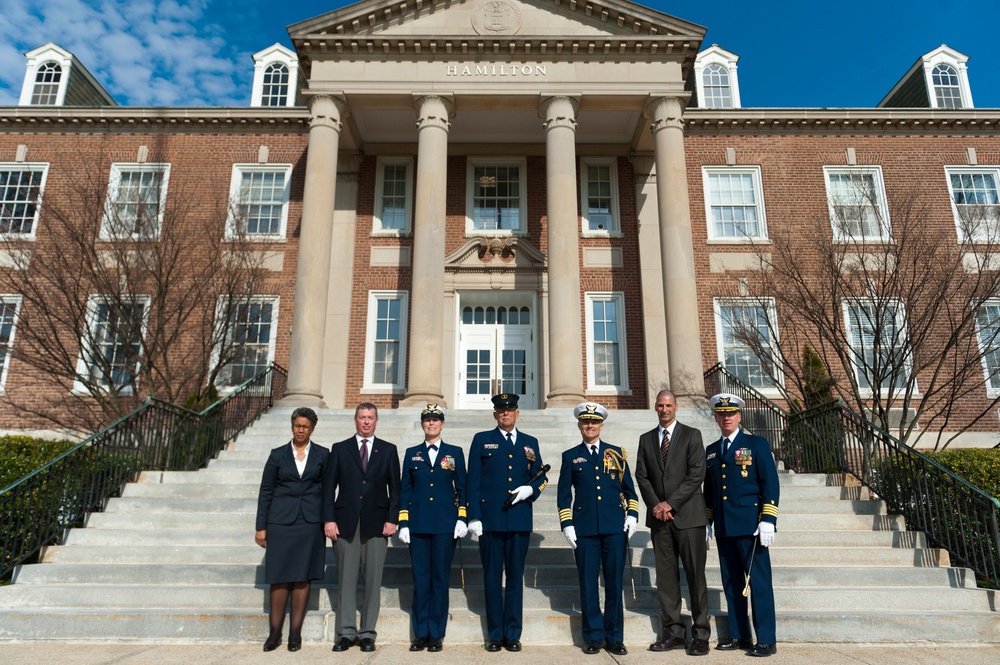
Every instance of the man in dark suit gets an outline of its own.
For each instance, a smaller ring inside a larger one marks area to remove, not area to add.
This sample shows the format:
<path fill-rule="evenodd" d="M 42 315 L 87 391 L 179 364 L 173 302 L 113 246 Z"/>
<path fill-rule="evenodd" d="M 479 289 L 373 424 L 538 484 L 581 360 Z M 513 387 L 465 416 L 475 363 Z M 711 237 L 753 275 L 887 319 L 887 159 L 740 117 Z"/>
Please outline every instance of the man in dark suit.
<path fill-rule="evenodd" d="M 705 475 L 705 449 L 700 431 L 676 421 L 676 398 L 671 390 L 663 390 L 658 393 L 655 405 L 659 426 L 640 436 L 636 467 L 636 480 L 647 509 L 646 526 L 650 528 L 656 568 L 656 582 L 661 610 L 661 631 L 657 640 L 648 649 L 652 651 L 665 651 L 686 647 L 685 627 L 681 617 L 681 591 L 678 562 L 683 563 L 688 585 L 692 618 L 692 640 L 688 651 L 689 655 L 708 655 L 708 641 L 711 634 L 708 610 L 708 595 L 705 571 L 707 553 L 705 536 L 706 510 L 702 488 Z"/>
<path fill-rule="evenodd" d="M 336 614 L 336 640 L 332 651 L 344 651 L 358 643 L 363 651 L 375 651 L 375 627 L 379 612 L 382 576 L 389 537 L 396 532 L 400 505 L 400 467 L 396 446 L 374 436 L 378 418 L 376 405 L 363 402 L 355 409 L 356 434 L 332 447 L 324 478 L 324 532 L 334 543 L 338 572 L 338 608 Z M 360 629 L 357 622 L 356 599 L 357 580 L 361 569 L 364 573 Z"/>
<path fill-rule="evenodd" d="M 708 509 L 708 537 L 711 538 L 713 523 L 717 538 L 723 588 L 727 602 L 729 639 L 719 641 L 718 650 L 745 649 L 750 656 L 765 657 L 776 653 L 776 623 L 769 548 L 774 541 L 779 499 L 779 482 L 775 463 L 767 439 L 740 430 L 743 399 L 723 392 L 709 399 L 722 434 L 721 438 L 709 445 L 706 451 L 706 475 L 704 494 Z M 747 582 L 753 606 L 753 625 L 757 643 L 751 641 L 746 592 Z"/>
<path fill-rule="evenodd" d="M 467 498 L 469 505 L 469 530 L 477 535 L 484 572 L 484 587 L 488 632 L 485 650 L 496 653 L 502 647 L 510 651 L 521 651 L 524 566 L 532 528 L 532 504 L 547 484 L 547 478 L 539 472 L 543 464 L 537 439 L 516 429 L 519 395 L 504 393 L 492 397 L 497 428 L 475 434 L 469 456 Z M 506 588 L 502 583 L 506 575 Z"/>
<path fill-rule="evenodd" d="M 410 549 L 414 590 L 411 618 L 415 638 L 410 646 L 410 651 L 442 651 L 449 611 L 449 581 L 456 540 L 467 535 L 466 484 L 466 467 L 463 449 L 443 442 L 441 435 L 446 414 L 436 404 L 429 404 L 420 414 L 425 441 L 406 450 L 403 458 L 399 537 Z"/>

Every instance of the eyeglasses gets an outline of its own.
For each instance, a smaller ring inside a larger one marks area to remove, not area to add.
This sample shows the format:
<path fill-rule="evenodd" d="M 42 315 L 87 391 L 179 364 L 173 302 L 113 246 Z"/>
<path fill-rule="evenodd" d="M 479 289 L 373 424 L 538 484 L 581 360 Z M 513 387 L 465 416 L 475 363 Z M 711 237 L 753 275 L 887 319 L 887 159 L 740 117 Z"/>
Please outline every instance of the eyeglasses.
<path fill-rule="evenodd" d="M 309 430 L 313 429 L 313 425 L 293 425 L 292 428 L 294 430 Z"/>

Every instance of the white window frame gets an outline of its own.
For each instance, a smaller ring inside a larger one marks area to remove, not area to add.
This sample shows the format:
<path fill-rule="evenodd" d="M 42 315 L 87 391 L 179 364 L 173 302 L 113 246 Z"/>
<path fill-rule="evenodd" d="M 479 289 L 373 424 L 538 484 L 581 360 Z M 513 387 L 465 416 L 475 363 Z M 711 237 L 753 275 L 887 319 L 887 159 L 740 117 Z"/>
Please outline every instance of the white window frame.
<path fill-rule="evenodd" d="M 242 182 L 244 174 L 255 173 L 281 173 L 284 177 L 281 212 L 277 231 L 273 233 L 246 233 L 246 237 L 255 240 L 282 240 L 286 239 L 289 198 L 293 164 L 233 164 L 230 193 L 230 208 L 226 228 L 226 236 L 228 240 L 238 237 L 237 226 L 240 207 L 247 204 L 243 199 Z"/>
<path fill-rule="evenodd" d="M 368 293 L 368 303 L 363 392 L 368 393 L 400 393 L 404 391 L 406 386 L 408 323 L 408 304 L 409 292 L 404 290 L 373 290 Z M 400 304 L 399 331 L 400 338 L 397 364 L 398 370 L 396 383 L 376 383 L 374 379 L 375 347 L 376 342 L 378 313 L 377 304 L 380 299 L 387 300 L 399 300 Z"/>
<path fill-rule="evenodd" d="M 7 305 L 14 305 L 14 313 L 7 342 L 6 352 L 0 364 L 0 395 L 5 394 L 6 381 L 7 381 L 11 357 L 11 353 L 15 340 L 16 333 L 19 320 L 22 298 L 20 294 L 0 294 L 0 304 Z M 2 330 L 2 325 L 0 325 L 0 330 Z"/>
<path fill-rule="evenodd" d="M 980 351 L 984 374 L 986 393 L 991 398 L 1000 397 L 1000 298 L 991 298 L 981 303 L 977 309 L 988 307 L 997 308 L 996 317 L 988 322 L 993 326 L 994 331 L 989 333 L 993 338 L 984 340 L 982 335 L 983 331 L 983 323 L 980 319 L 977 311 L 976 328 L 977 345 Z M 995 356 L 996 367 L 992 368 L 988 365 L 991 354 Z M 986 340 L 989 344 L 984 344 Z"/>
<path fill-rule="evenodd" d="M 703 166 L 703 189 L 707 224 L 708 240 L 714 243 L 741 243 L 764 242 L 768 240 L 768 235 L 766 215 L 762 185 L 762 176 L 761 167 L 757 165 L 745 166 Z M 750 175 L 752 180 L 754 194 L 756 201 L 754 206 L 757 211 L 757 231 L 756 235 L 743 234 L 730 236 L 717 234 L 715 227 L 716 223 L 713 214 L 713 204 L 710 184 L 713 177 L 721 175 Z"/>
<path fill-rule="evenodd" d="M 268 347 L 267 361 L 268 365 L 274 361 L 279 318 L 280 295 L 256 295 L 237 299 L 242 304 L 259 303 L 272 305 L 272 309 Z M 228 306 L 229 299 L 225 296 L 219 296 L 216 308 L 216 332 L 221 325 L 222 344 L 230 344 L 230 328 L 228 318 Z M 218 345 L 213 349 L 212 360 L 212 367 L 217 368 L 220 361 L 221 349 Z M 216 387 L 221 392 L 228 392 L 236 388 L 241 384 L 225 383 L 219 383 Z"/>
<path fill-rule="evenodd" d="M 294 51 L 275 42 L 275 44 L 252 55 L 255 63 L 250 106 L 255 107 L 271 108 L 296 107 L 298 99 L 298 83 L 299 63 L 297 55 Z M 282 106 L 264 106 L 263 102 L 264 92 L 264 78 L 267 68 L 273 64 L 282 64 L 288 69 L 288 89 L 286 97 L 286 103 Z"/>
<path fill-rule="evenodd" d="M 96 294 L 91 294 L 88 299 L 86 321 L 86 330 L 81 341 L 76 373 L 80 376 L 90 376 L 91 367 L 88 362 L 93 353 L 92 343 L 95 338 L 95 328 L 99 306 L 109 301 L 116 302 L 122 302 L 130 297 L 137 303 L 143 303 L 143 316 L 139 354 L 141 358 L 148 326 L 150 303 L 150 296 L 141 294 L 108 296 Z M 85 382 L 78 379 L 74 381 L 73 392 L 77 394 L 89 394 Z M 108 384 L 95 381 L 89 383 L 99 386 L 102 390 L 110 392 L 111 388 Z M 139 380 L 141 360 L 137 360 L 137 365 L 132 370 L 136 378 L 135 383 Z M 120 390 L 118 394 L 131 394 L 131 387 L 126 385 Z"/>
<path fill-rule="evenodd" d="M 997 242 L 1000 238 L 1000 166 L 982 165 L 984 166 L 945 166 L 945 174 L 957 235 L 960 242 Z M 983 204 L 984 214 L 984 220 L 988 224 L 992 221 L 992 227 L 987 227 L 986 233 L 967 234 L 968 224 L 963 221 L 961 209 L 957 203 L 952 179 L 953 175 L 992 175 L 994 183 L 994 195 L 997 200 L 997 204 Z"/>
<path fill-rule="evenodd" d="M 930 108 L 944 108 L 948 110 L 956 110 L 949 107 L 940 107 L 937 92 L 933 79 L 935 68 L 941 65 L 951 66 L 957 76 L 960 95 L 961 108 L 974 108 L 967 66 L 968 56 L 943 45 L 921 57 L 929 105 Z"/>
<path fill-rule="evenodd" d="M 21 172 L 28 171 L 41 171 L 41 178 L 38 187 L 38 199 L 34 202 L 35 209 L 30 232 L 26 233 L 17 232 L 13 233 L 9 232 L 5 233 L 0 232 L 0 239 L 13 239 L 32 240 L 36 237 L 36 233 L 49 167 L 49 163 L 42 162 L 38 163 L 18 162 L 1 162 L 0 171 L 7 172 L 17 171 Z M 7 202 L 0 200 L 0 204 Z"/>
<path fill-rule="evenodd" d="M 527 231 L 527 158 L 509 157 L 471 157 L 467 159 L 466 218 L 466 236 L 484 236 L 525 235 Z M 477 167 L 488 167 L 491 166 L 517 166 L 519 173 L 519 224 L 517 229 L 477 229 L 474 222 L 475 206 L 475 194 L 476 186 L 474 173 Z"/>
<path fill-rule="evenodd" d="M 780 357 L 777 318 L 774 298 L 757 298 L 715 297 L 713 301 L 717 354 L 718 361 L 724 365 L 732 373 L 736 373 L 726 363 L 727 354 L 725 342 L 723 308 L 746 307 L 763 308 L 768 321 L 768 334 L 773 370 L 770 384 L 765 386 L 752 386 L 765 395 L 774 396 L 780 396 L 784 381 Z M 744 379 L 749 385 L 753 384 Z"/>
<path fill-rule="evenodd" d="M 862 384 L 862 379 L 867 380 L 862 374 L 861 368 L 854 359 L 858 354 L 858 350 L 855 345 L 855 336 L 851 321 L 850 312 L 851 302 L 863 307 L 882 303 L 870 298 L 845 298 L 842 302 L 842 312 L 848 344 L 851 350 L 851 365 L 861 396 L 872 397 L 876 392 L 870 385 L 866 389 Z M 905 307 L 901 299 L 889 299 L 894 303 L 896 308 L 894 314 L 895 320 L 894 324 L 897 330 L 896 338 L 905 341 L 907 336 L 906 328 L 907 324 Z M 894 400 L 904 390 L 904 386 L 888 386 L 880 389 L 880 395 Z M 903 348 L 899 351 L 906 354 L 905 367 L 905 378 L 908 382 L 912 375 L 912 350 Z M 914 381 L 914 393 L 917 394 L 916 382 Z"/>
<path fill-rule="evenodd" d="M 879 244 L 892 242 L 892 227 L 888 207 L 883 175 L 881 166 L 875 165 L 857 166 L 824 166 L 824 179 L 826 190 L 828 207 L 834 243 L 874 243 Z M 873 204 L 869 202 L 863 202 L 859 199 L 854 205 L 869 207 L 873 210 L 881 233 L 877 236 L 862 235 L 857 237 L 843 232 L 842 224 L 838 221 L 837 206 L 834 200 L 831 179 L 831 175 L 866 176 L 872 176 L 875 196 L 878 200 Z"/>
<path fill-rule="evenodd" d="M 618 183 L 617 158 L 605 158 L 585 157 L 580 159 L 580 204 L 582 237 L 621 237 Z M 590 186 L 589 171 L 590 166 L 600 167 L 605 166 L 609 167 L 610 191 L 609 213 L 610 219 L 606 228 L 602 229 L 591 229 L 590 225 L 589 184 Z"/>
<path fill-rule="evenodd" d="M 115 163 L 111 165 L 111 170 L 103 220 L 100 233 L 101 240 L 134 240 L 141 241 L 158 239 L 162 229 L 169 183 L 170 163 Z M 135 233 L 120 235 L 114 232 L 115 215 L 113 209 L 117 202 L 121 180 L 123 173 L 161 173 L 161 179 L 155 232 L 149 235 Z"/>
<path fill-rule="evenodd" d="M 414 166 L 412 157 L 379 157 L 377 163 L 372 235 L 394 237 L 409 236 L 412 232 L 413 204 L 413 178 Z M 384 198 L 383 193 L 385 170 L 386 166 L 405 166 L 405 194 L 403 227 L 399 229 L 395 228 L 383 228 L 382 221 L 384 212 Z"/>
<path fill-rule="evenodd" d="M 696 91 L 698 108 L 722 108 L 706 106 L 705 102 L 706 98 L 704 80 L 704 73 L 706 68 L 711 65 L 718 65 L 724 68 L 729 76 L 729 89 L 731 106 L 723 108 L 741 108 L 741 104 L 738 79 L 738 64 L 739 56 L 716 45 L 712 45 L 697 55 L 694 66 Z"/>
<path fill-rule="evenodd" d="M 585 292 L 585 318 L 587 353 L 587 394 L 600 395 L 631 395 L 629 385 L 627 349 L 626 318 L 625 311 L 624 292 Z M 615 385 L 601 384 L 596 383 L 596 345 L 594 323 L 593 306 L 594 302 L 615 302 L 617 312 L 616 331 L 618 342 L 619 384 Z"/>

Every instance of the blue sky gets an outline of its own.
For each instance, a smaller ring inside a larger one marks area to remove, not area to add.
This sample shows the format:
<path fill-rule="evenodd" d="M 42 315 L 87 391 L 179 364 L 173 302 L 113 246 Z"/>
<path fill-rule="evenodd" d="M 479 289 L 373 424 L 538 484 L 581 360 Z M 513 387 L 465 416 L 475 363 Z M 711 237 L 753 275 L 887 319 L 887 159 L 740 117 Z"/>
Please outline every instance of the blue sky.
<path fill-rule="evenodd" d="M 742 103 L 747 107 L 874 107 L 920 56 L 944 43 L 970 56 L 969 75 L 976 108 L 1000 108 L 1000 3 L 996 0 L 841 0 L 835 3 L 777 0 L 765 3 L 731 0 L 704 2 L 661 0 L 647 2 L 652 8 L 708 27 L 703 47 L 715 43 L 740 55 L 739 74 Z M 0 106 L 16 104 L 25 72 L 24 52 L 51 41 L 73 52 L 120 104 L 135 106 L 247 106 L 250 94 L 253 66 L 251 54 L 276 42 L 290 46 L 286 26 L 344 6 L 346 2 L 310 0 L 287 2 L 240 0 L 5 0 L 0 18 Z"/>

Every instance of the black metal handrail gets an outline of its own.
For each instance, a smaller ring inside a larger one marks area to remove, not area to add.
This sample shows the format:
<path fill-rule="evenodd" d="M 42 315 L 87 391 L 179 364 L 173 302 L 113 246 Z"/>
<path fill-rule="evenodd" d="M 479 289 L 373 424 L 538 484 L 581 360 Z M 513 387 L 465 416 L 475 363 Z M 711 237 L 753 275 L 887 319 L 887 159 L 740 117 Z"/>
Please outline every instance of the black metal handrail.
<path fill-rule="evenodd" d="M 0 491 L 0 580 L 8 579 L 18 565 L 35 557 L 44 546 L 60 542 L 67 527 L 81 526 L 89 513 L 103 510 L 109 499 L 121 495 L 126 483 L 134 480 L 142 470 L 193 470 L 203 467 L 232 439 L 271 406 L 284 392 L 288 372 L 273 364 L 202 411 L 196 412 L 149 397 L 142 406 L 45 465 Z"/>
<path fill-rule="evenodd" d="M 931 545 L 948 550 L 953 562 L 973 570 L 979 581 L 995 588 L 1000 587 L 1000 533 L 998 529 L 999 501 L 956 474 L 913 449 L 848 408 L 839 400 L 789 414 L 718 364 L 705 373 L 706 388 L 710 393 L 730 392 L 745 400 L 743 421 L 747 428 L 770 439 L 775 456 L 788 469 L 801 473 L 850 473 L 885 502 L 889 509 L 904 516 L 909 529 L 924 531 Z"/>

